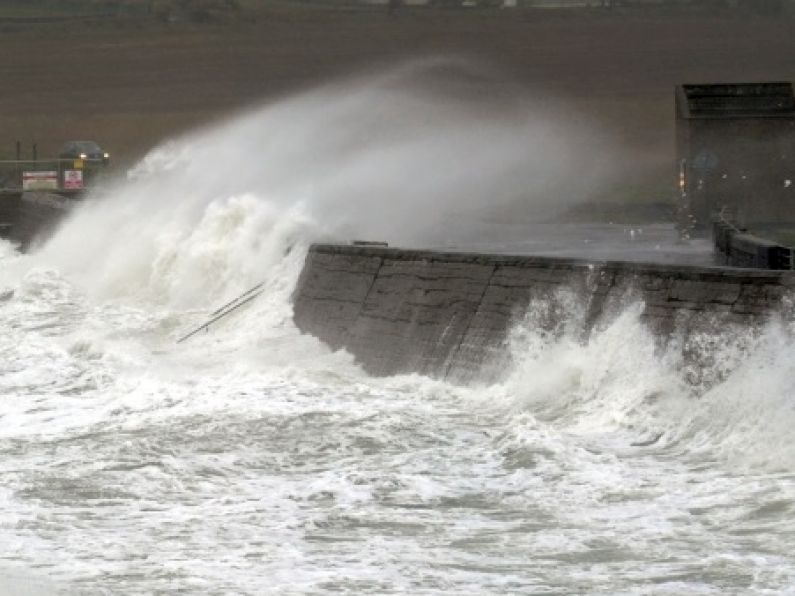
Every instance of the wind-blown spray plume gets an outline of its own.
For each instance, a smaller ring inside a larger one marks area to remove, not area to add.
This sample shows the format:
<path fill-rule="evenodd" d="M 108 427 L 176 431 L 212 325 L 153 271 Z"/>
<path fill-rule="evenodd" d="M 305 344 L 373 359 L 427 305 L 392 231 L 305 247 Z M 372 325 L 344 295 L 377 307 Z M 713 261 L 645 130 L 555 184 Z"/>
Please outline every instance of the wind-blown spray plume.
<path fill-rule="evenodd" d="M 489 209 L 511 205 L 514 212 L 528 218 L 542 218 L 585 195 L 605 173 L 591 148 L 595 135 L 567 124 L 558 114 L 529 103 L 527 91 L 510 87 L 468 65 L 448 60 L 414 63 L 379 76 L 347 80 L 289 98 L 156 148 L 121 182 L 117 182 L 79 211 L 43 250 L 42 255 L 68 273 L 85 274 L 87 288 L 118 295 L 146 293 L 160 301 L 202 305 L 259 280 L 292 244 L 331 238 L 346 241 L 356 237 L 418 245 L 429 244 L 442 233 L 446 238 L 482 218 Z"/>
<path fill-rule="evenodd" d="M 532 301 L 511 335 L 499 380 L 491 386 L 458 387 L 416 375 L 369 379 L 343 350 L 333 353 L 294 327 L 288 298 L 305 253 L 300 248 L 315 239 L 365 237 L 419 244 L 434 241 L 440 229 L 476 223 L 495 204 L 532 219 L 568 202 L 601 180 L 586 134 L 573 128 L 472 70 L 435 62 L 315 90 L 153 150 L 129 177 L 89 200 L 37 255 L 21 255 L 0 244 L 0 540 L 0 591 L 147 593 L 262 593 L 264 577 L 272 593 L 441 593 L 782 594 L 795 585 L 793 559 L 795 349 L 791 318 L 756 331 L 722 325 L 720 337 L 687 333 L 662 346 L 643 321 L 644 307 L 632 297 L 584 337 L 588 298 L 567 287 Z M 178 345 L 173 341 L 203 315 L 265 278 L 264 295 L 210 332 Z M 712 356 L 694 364 L 683 359 L 679 340 L 706 347 Z M 41 569 L 56 586 L 38 582 Z"/>

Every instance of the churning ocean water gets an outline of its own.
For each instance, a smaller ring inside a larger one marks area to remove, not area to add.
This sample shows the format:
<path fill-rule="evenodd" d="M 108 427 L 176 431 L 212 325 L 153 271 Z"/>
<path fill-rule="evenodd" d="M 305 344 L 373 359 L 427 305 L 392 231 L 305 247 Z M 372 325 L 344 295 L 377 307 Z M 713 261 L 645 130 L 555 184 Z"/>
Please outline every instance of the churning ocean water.
<path fill-rule="evenodd" d="M 405 73 L 313 92 L 158 148 L 130 173 L 87 200 L 49 241 L 27 256 L 0 242 L 0 594 L 795 594 L 795 361 L 790 323 L 782 317 L 760 331 L 738 329 L 711 348 L 712 357 L 696 364 L 680 359 L 681 349 L 662 350 L 639 321 L 642 305 L 633 303 L 583 341 L 575 296 L 567 319 L 555 333 L 541 332 L 532 322 L 545 305 L 532 303 L 510 337 L 511 364 L 497 384 L 462 387 L 415 375 L 371 379 L 349 357 L 299 333 L 292 322 L 291 297 L 309 242 L 358 234 L 421 244 L 451 214 L 475 210 L 485 187 L 507 200 L 516 192 L 542 197 L 556 171 L 578 163 L 577 143 L 534 145 L 533 138 L 560 138 L 559 124 L 518 108 L 497 118 L 476 118 L 466 103 L 450 105 L 407 89 Z M 215 308 L 260 281 L 265 291 L 244 309 L 184 343 L 175 342 Z M 602 173 L 582 171 L 582 184 L 597 184 Z"/>

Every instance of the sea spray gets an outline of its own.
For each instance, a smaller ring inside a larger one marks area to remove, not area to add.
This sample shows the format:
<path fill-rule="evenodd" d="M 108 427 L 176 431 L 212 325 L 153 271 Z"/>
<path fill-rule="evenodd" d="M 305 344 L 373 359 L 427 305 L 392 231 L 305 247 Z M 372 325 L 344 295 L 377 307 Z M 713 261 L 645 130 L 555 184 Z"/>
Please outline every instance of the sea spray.
<path fill-rule="evenodd" d="M 509 358 L 502 381 L 484 390 L 488 401 L 512 417 L 531 412 L 533 417 L 582 437 L 629 451 L 644 449 L 675 453 L 680 457 L 718 461 L 725 469 L 776 473 L 795 471 L 795 446 L 784 429 L 795 423 L 793 368 L 795 361 L 792 356 L 794 337 L 788 321 L 776 315 L 759 328 L 734 325 L 717 326 L 708 331 L 691 332 L 686 341 L 675 335 L 665 343 L 653 335 L 642 319 L 643 302 L 630 302 L 616 316 L 604 322 L 585 338 L 581 335 L 582 315 L 576 307 L 582 303 L 563 289 L 553 299 L 533 301 L 510 335 Z M 552 329 L 544 324 L 549 309 L 562 301 L 568 305 L 568 316 Z M 689 349 L 683 352 L 682 340 Z"/>
<path fill-rule="evenodd" d="M 569 193 L 550 194 L 548 186 L 577 163 L 562 158 L 548 120 L 513 119 L 522 106 L 474 112 L 467 99 L 418 92 L 407 84 L 417 67 L 372 80 L 328 87 L 168 144 L 149 155 L 131 177 L 89 200 L 36 255 L 0 254 L 0 412 L 0 585 L 36 584 L 43 573 L 65 593 L 422 593 L 581 593 L 648 594 L 787 593 L 795 581 L 793 558 L 792 341 L 787 321 L 774 321 L 756 334 L 733 328 L 722 345 L 696 340 L 691 347 L 715 348 L 696 384 L 678 346 L 662 347 L 642 323 L 643 304 L 631 300 L 586 337 L 576 296 L 564 289 L 556 298 L 571 316 L 563 325 L 551 326 L 553 304 L 539 298 L 517 322 L 502 376 L 491 386 L 461 387 L 416 375 L 374 379 L 363 374 L 349 355 L 298 333 L 291 319 L 290 296 L 308 244 L 316 239 L 361 236 L 403 242 L 428 240 L 434 227 L 510 196 L 565 203 Z M 267 288 L 259 299 L 220 326 L 177 346 L 173 340 L 210 310 L 259 281 Z M 585 175 L 575 185 L 599 182 Z"/>
<path fill-rule="evenodd" d="M 86 202 L 39 253 L 40 259 L 81 278 L 87 289 L 117 297 L 134 295 L 161 303 L 208 306 L 260 281 L 291 246 L 321 239 L 375 239 L 401 244 L 428 245 L 479 224 L 494 210 L 508 206 L 522 219 L 544 218 L 593 193 L 608 174 L 609 146 L 605 136 L 567 122 L 559 109 L 535 105 L 528 90 L 517 88 L 513 97 L 490 101 L 482 95 L 498 80 L 476 80 L 478 96 L 461 93 L 459 82 L 480 70 L 456 60 L 431 60 L 408 64 L 380 75 L 349 79 L 285 99 L 155 148 L 124 180 L 111 184 Z"/>
<path fill-rule="evenodd" d="M 569 325 L 545 329 L 549 305 L 539 299 L 517 327 L 505 376 L 492 386 L 460 387 L 415 375 L 376 379 L 363 375 L 345 352 L 334 352 L 296 331 L 289 317 L 289 295 L 304 254 L 295 248 L 273 268 L 268 293 L 222 326 L 178 346 L 173 341 L 186 316 L 166 308 L 93 297 L 56 270 L 35 268 L 13 284 L 14 296 L 0 304 L 1 323 L 12 332 L 0 336 L 2 516 L 0 522 L 4 567 L 10 577 L 40 577 L 31 570 L 46 564 L 49 579 L 68 592 L 107 590 L 122 594 L 172 590 L 176 584 L 189 590 L 260 594 L 264 582 L 283 593 L 354 591 L 456 593 L 467 590 L 490 594 L 506 587 L 529 594 L 540 586 L 573 593 L 635 593 L 638 583 L 655 583 L 661 593 L 784 592 L 793 583 L 791 506 L 795 499 L 791 445 L 791 339 L 784 323 L 770 323 L 737 361 L 732 345 L 715 359 L 719 381 L 694 393 L 680 359 L 661 350 L 640 319 L 643 304 L 631 303 L 586 338 L 579 331 L 576 307 Z"/>

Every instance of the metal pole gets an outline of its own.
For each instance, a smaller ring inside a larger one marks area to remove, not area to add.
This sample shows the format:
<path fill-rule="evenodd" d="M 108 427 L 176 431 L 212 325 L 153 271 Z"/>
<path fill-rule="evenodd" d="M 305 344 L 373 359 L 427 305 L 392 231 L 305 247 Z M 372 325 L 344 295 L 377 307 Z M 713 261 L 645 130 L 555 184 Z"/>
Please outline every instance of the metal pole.
<path fill-rule="evenodd" d="M 21 143 L 18 139 L 16 142 L 16 158 L 17 162 L 14 176 L 19 185 L 20 189 L 23 185 L 22 174 L 20 168 L 19 160 L 21 159 Z"/>
<path fill-rule="evenodd" d="M 681 160 L 679 164 L 679 178 L 678 182 L 679 192 L 679 198 L 677 208 L 677 226 L 679 234 L 679 242 L 685 242 L 690 240 L 693 228 L 694 218 L 693 219 L 692 207 L 688 193 L 688 169 L 686 160 Z"/>

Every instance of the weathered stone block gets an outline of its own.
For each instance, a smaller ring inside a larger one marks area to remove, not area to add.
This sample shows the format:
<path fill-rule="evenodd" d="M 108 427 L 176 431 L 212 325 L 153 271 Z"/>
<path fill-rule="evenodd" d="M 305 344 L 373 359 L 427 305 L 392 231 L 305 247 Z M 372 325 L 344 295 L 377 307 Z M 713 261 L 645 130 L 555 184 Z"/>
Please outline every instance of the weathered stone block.
<path fill-rule="evenodd" d="M 466 381 L 496 378 L 511 362 L 505 347 L 512 328 L 522 321 L 550 332 L 566 320 L 581 323 L 583 332 L 618 315 L 629 303 L 644 301 L 643 321 L 662 338 L 693 333 L 720 333 L 723 325 L 756 324 L 778 309 L 795 284 L 794 273 L 619 263 L 589 263 L 561 259 L 396 250 L 387 248 L 317 245 L 311 249 L 294 298 L 295 321 L 299 328 L 337 347 L 346 347 L 370 373 L 381 375 L 416 372 Z"/>

